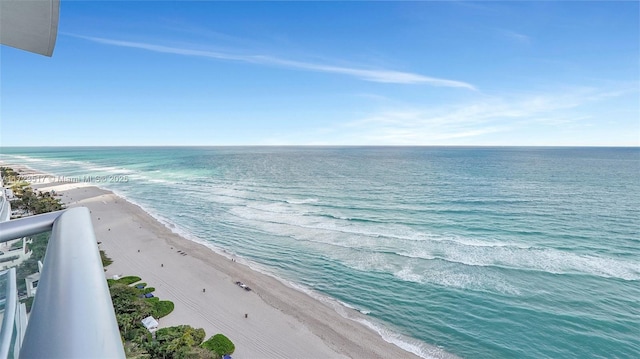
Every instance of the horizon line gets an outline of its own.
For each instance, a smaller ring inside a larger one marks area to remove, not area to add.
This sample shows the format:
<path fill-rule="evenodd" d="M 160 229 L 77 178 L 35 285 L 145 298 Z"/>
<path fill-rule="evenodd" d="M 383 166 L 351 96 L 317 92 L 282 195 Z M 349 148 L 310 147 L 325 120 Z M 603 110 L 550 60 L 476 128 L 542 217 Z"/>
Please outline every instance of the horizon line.
<path fill-rule="evenodd" d="M 93 146 L 83 145 L 49 145 L 27 146 L 0 146 L 0 149 L 7 148 L 198 148 L 207 147 L 211 148 L 234 147 L 269 147 L 273 148 L 284 147 L 301 147 L 318 148 L 322 147 L 331 148 L 345 147 L 356 148 L 374 147 L 381 148 L 410 148 L 447 147 L 470 148 L 640 148 L 640 144 L 636 145 L 476 145 L 472 144 L 466 145 L 351 145 L 347 144 L 335 145 L 259 145 L 254 145 L 97 145 Z M 0 150 L 0 156 L 4 154 Z"/>

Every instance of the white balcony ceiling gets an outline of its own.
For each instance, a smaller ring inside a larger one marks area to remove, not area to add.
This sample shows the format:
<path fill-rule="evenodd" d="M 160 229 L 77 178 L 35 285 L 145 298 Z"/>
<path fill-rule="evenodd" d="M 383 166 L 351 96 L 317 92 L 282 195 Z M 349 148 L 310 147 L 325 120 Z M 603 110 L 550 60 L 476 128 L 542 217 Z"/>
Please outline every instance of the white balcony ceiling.
<path fill-rule="evenodd" d="M 51 56 L 55 45 L 57 34 L 59 15 L 59 0 L 0 0 L 0 43 L 13 47 L 47 56 Z"/>

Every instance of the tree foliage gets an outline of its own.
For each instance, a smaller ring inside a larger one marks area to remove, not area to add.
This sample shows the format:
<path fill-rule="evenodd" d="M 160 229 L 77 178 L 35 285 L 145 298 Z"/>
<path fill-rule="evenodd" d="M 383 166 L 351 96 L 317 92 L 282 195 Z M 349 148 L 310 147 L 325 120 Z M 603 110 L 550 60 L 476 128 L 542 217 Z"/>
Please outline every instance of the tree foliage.
<path fill-rule="evenodd" d="M 36 191 L 29 186 L 29 183 L 20 178 L 19 173 L 8 167 L 0 167 L 0 172 L 5 184 L 10 186 L 17 199 L 12 202 L 13 209 L 19 209 L 31 214 L 40 214 L 65 209 L 60 200 L 55 197 L 53 192 L 48 192 Z"/>
<path fill-rule="evenodd" d="M 206 354 L 197 347 L 202 343 L 205 336 L 204 330 L 200 328 L 194 328 L 188 325 L 181 325 L 160 329 L 156 333 L 156 341 L 147 347 L 149 354 L 155 358 L 165 358 L 169 359 L 176 358 L 207 358 Z"/>
<path fill-rule="evenodd" d="M 107 267 L 109 265 L 113 263 L 113 260 L 107 256 L 104 250 L 100 250 L 100 254 L 103 267 Z"/>
<path fill-rule="evenodd" d="M 131 339 L 134 331 L 142 326 L 141 320 L 153 314 L 153 304 L 138 298 L 139 290 L 122 283 L 112 283 L 110 286 L 111 297 L 116 317 L 121 333 L 125 339 Z"/>
<path fill-rule="evenodd" d="M 228 354 L 232 354 L 235 350 L 235 345 L 227 337 L 222 334 L 217 334 L 212 337 L 203 343 L 200 346 L 211 351 L 219 358 L 223 356 Z"/>
<path fill-rule="evenodd" d="M 2 166 L 1 168 L 0 166 L 0 176 L 7 182 L 13 182 L 20 175 L 10 167 L 6 167 Z"/>
<path fill-rule="evenodd" d="M 26 288 L 25 278 L 30 275 L 38 272 L 38 261 L 44 259 L 44 257 L 48 243 L 50 232 L 46 232 L 31 236 L 32 243 L 27 245 L 32 252 L 31 256 L 23 262 L 16 268 L 17 286 L 19 291 L 24 291 Z"/>
<path fill-rule="evenodd" d="M 13 192 L 19 198 L 12 203 L 12 207 L 25 211 L 32 214 L 39 214 L 62 210 L 64 206 L 59 199 L 55 198 L 51 192 L 34 191 L 32 188 L 27 186 L 28 187 L 11 187 L 17 189 L 17 192 Z"/>

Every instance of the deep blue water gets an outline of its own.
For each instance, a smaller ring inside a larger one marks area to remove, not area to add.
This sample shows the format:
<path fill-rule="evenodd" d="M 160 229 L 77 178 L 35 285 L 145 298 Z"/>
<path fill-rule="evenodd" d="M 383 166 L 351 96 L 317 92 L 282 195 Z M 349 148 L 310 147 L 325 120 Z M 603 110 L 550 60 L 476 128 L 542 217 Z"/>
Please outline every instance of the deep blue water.
<path fill-rule="evenodd" d="M 190 239 L 210 242 L 218 248 L 245 258 L 276 276 L 335 299 L 365 313 L 387 339 L 403 340 L 404 346 L 427 356 L 440 354 L 433 347 L 467 358 L 640 358 L 640 148 L 472 148 L 208 147 L 204 148 L 1 148 L 2 160 L 27 165 L 46 172 L 69 177 L 115 176 L 100 185 L 132 200 Z M 338 307 L 346 316 L 353 310 Z"/>

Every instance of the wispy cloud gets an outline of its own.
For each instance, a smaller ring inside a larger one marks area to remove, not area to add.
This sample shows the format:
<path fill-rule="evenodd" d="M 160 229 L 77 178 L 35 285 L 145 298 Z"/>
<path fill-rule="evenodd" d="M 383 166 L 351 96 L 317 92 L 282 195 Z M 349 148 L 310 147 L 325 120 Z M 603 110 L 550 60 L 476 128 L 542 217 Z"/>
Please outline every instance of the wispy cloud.
<path fill-rule="evenodd" d="M 531 42 L 531 37 L 521 33 L 512 30 L 502 29 L 500 30 L 499 30 L 502 35 L 518 43 L 525 44 L 530 44 Z"/>
<path fill-rule="evenodd" d="M 240 55 L 229 53 L 167 46 L 145 43 L 69 34 L 64 34 L 70 36 L 108 45 L 140 49 L 155 52 L 208 58 L 221 60 L 242 62 L 261 65 L 277 66 L 311 71 L 346 75 L 372 82 L 402 84 L 424 84 L 434 86 L 461 88 L 476 90 L 473 85 L 465 82 L 426 76 L 414 73 L 381 69 L 370 69 L 336 66 L 291 60 L 265 55 Z"/>
<path fill-rule="evenodd" d="M 440 145 L 463 144 L 517 144 L 521 141 L 530 141 L 524 144 L 534 144 L 536 134 L 531 132 L 546 128 L 546 132 L 576 131 L 589 125 L 592 116 L 581 113 L 581 106 L 616 95 L 623 95 L 625 91 L 615 92 L 599 92 L 592 89 L 576 89 L 554 94 L 537 94 L 484 98 L 470 102 L 438 107 L 410 107 L 390 109 L 378 112 L 357 120 L 338 125 L 333 128 L 333 133 L 346 143 L 389 145 Z"/>

